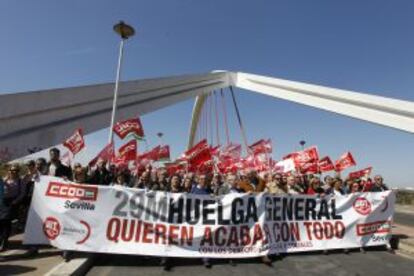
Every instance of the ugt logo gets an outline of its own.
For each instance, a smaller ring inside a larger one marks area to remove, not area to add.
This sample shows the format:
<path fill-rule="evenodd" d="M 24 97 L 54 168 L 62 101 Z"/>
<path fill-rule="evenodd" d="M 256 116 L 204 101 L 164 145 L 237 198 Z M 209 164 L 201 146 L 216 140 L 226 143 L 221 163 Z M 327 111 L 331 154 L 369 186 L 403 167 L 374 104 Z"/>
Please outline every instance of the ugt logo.
<path fill-rule="evenodd" d="M 366 198 L 362 197 L 357 197 L 353 204 L 353 206 L 354 210 L 360 214 L 363 215 L 367 215 L 371 213 L 371 204 Z"/>
<path fill-rule="evenodd" d="M 60 234 L 61 228 L 59 221 L 54 217 L 47 217 L 43 224 L 43 231 L 46 236 L 49 240 L 54 240 Z"/>

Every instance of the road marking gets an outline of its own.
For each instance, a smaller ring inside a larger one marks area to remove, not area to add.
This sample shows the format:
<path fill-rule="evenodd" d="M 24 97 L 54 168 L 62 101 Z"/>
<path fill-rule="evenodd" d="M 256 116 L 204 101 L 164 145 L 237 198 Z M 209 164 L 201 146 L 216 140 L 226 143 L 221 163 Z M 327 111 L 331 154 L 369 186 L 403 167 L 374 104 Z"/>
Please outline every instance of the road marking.
<path fill-rule="evenodd" d="M 48 272 L 44 275 L 47 276 L 57 276 L 68 275 L 72 275 L 76 272 L 79 273 L 79 269 L 86 272 L 92 264 L 93 262 L 93 258 L 77 258 L 67 262 L 63 262 L 59 264 L 54 267 Z"/>
<path fill-rule="evenodd" d="M 16 249 L 12 250 L 8 250 L 4 252 L 0 253 L 0 256 L 3 257 L 9 256 L 13 255 L 22 254 L 26 252 L 26 250 Z"/>

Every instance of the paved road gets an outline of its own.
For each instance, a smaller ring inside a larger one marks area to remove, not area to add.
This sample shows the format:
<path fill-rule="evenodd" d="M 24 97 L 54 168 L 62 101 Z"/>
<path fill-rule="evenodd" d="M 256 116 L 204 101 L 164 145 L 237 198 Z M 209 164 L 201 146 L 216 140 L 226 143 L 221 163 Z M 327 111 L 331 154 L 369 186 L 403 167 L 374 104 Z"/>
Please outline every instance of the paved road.
<path fill-rule="evenodd" d="M 184 259 L 176 260 L 176 266 L 169 272 L 165 272 L 159 265 L 159 259 L 151 258 L 142 258 L 133 256 L 113 255 L 103 255 L 96 262 L 93 268 L 89 271 L 88 275 L 115 275 L 119 276 L 126 275 L 143 275 L 147 276 L 158 275 L 203 276 L 234 274 L 239 276 L 248 275 L 260 275 L 260 276 L 281 274 L 284 273 L 291 275 L 304 275 L 308 276 L 317 275 L 376 275 L 413 275 L 414 267 L 414 260 L 396 255 L 393 255 L 381 249 L 370 249 L 365 255 L 357 251 L 347 255 L 340 252 L 328 255 L 312 252 L 313 253 L 291 254 L 280 260 L 274 262 L 272 267 L 267 267 L 255 259 L 247 260 L 240 260 L 236 266 L 231 266 L 224 260 L 217 260 L 212 269 L 207 269 L 202 266 L 200 260 Z M 414 213 L 396 213 L 394 217 L 395 222 L 399 224 L 414 227 Z"/>
<path fill-rule="evenodd" d="M 201 265 L 199 260 L 186 260 L 186 262 L 181 261 L 169 272 L 163 271 L 162 267 L 158 266 L 154 260 L 128 256 L 110 255 L 101 257 L 87 275 L 92 276 L 114 275 L 118 276 L 129 275 L 143 275 L 147 276 L 158 275 L 202 276 L 221 275 L 235 275 L 240 276 L 247 275 L 251 276 L 258 275 L 262 276 L 271 275 L 304 275 L 308 276 L 333 275 L 362 275 L 366 276 L 391 275 L 413 275 L 414 267 L 414 261 L 410 259 L 388 253 L 384 251 L 371 251 L 365 254 L 358 252 L 353 252 L 347 256 L 341 252 L 324 255 L 316 253 L 300 254 L 292 254 L 282 259 L 274 262 L 272 267 L 266 266 L 256 260 L 245 260 L 241 261 L 234 266 L 227 263 L 217 261 L 210 270 Z"/>

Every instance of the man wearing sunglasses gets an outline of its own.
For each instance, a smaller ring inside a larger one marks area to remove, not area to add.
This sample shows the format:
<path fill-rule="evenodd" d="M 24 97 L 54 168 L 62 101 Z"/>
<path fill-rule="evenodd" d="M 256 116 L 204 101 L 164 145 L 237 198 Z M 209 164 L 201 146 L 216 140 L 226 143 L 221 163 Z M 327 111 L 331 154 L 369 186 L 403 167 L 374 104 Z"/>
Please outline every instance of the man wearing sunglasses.
<path fill-rule="evenodd" d="M 374 178 L 374 185 L 372 185 L 371 192 L 380 192 L 389 190 L 389 189 L 385 183 L 383 183 L 383 179 L 381 175 L 376 175 Z"/>

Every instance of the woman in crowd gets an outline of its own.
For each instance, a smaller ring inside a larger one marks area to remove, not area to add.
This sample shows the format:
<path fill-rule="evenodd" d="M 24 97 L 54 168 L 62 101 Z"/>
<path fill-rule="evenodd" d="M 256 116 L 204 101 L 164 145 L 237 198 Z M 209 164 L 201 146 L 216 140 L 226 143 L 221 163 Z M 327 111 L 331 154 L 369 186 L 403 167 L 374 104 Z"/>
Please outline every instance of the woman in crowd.
<path fill-rule="evenodd" d="M 334 195 L 343 195 L 346 193 L 343 190 L 343 183 L 341 179 L 339 178 L 335 178 L 333 181 L 333 186 L 329 192 L 327 193 L 330 193 Z"/>
<path fill-rule="evenodd" d="M 324 189 L 321 186 L 321 184 L 319 178 L 315 177 L 312 177 L 310 181 L 308 190 L 307 190 L 306 194 L 311 195 L 321 195 L 325 193 Z"/>

